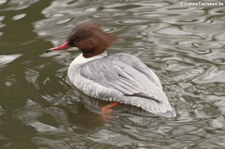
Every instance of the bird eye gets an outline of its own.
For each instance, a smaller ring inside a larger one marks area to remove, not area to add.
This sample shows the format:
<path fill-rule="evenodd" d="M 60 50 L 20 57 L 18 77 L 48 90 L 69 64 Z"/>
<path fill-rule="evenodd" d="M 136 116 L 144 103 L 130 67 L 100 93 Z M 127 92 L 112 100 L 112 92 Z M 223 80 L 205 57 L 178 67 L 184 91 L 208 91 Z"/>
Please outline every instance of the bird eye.
<path fill-rule="evenodd" d="M 81 40 L 79 38 L 75 38 L 74 40 L 75 42 L 79 42 Z"/>

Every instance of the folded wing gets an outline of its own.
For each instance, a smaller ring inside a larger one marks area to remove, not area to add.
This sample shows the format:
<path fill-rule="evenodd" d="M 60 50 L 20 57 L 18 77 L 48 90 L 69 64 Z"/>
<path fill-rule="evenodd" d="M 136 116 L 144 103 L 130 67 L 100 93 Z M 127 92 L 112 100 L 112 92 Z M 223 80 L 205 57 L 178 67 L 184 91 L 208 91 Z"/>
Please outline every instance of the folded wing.
<path fill-rule="evenodd" d="M 127 54 L 122 53 L 120 54 L 116 54 L 104 57 L 105 58 L 92 61 L 86 64 L 81 68 L 80 72 L 82 76 L 89 80 L 91 80 L 101 85 L 110 89 L 115 90 L 122 94 L 121 99 L 117 99 L 121 101 L 125 99 L 124 103 L 135 105 L 146 110 L 155 113 L 152 111 L 160 111 L 159 107 L 161 107 L 164 112 L 169 111 L 173 111 L 172 116 L 175 113 L 169 103 L 167 98 L 162 89 L 161 83 L 156 75 L 143 63 L 139 59 L 134 56 Z M 100 92 L 102 90 L 94 89 Z M 100 94 L 104 96 L 104 93 L 100 93 Z M 107 94 L 105 97 L 109 97 Z"/>

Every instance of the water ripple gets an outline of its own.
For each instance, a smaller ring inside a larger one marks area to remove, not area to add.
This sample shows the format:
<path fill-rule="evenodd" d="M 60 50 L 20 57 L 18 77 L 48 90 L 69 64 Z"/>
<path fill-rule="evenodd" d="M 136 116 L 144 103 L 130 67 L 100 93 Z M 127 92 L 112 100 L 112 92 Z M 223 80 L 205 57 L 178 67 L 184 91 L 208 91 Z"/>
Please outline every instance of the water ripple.
<path fill-rule="evenodd" d="M 11 19 L 15 20 L 18 20 L 23 18 L 27 15 L 25 13 L 24 14 L 20 14 L 16 15 Z"/>
<path fill-rule="evenodd" d="M 11 55 L 0 55 L 0 67 L 3 67 L 8 64 L 14 61 L 21 56 L 23 55 L 21 54 L 13 54 Z"/>
<path fill-rule="evenodd" d="M 21 1 L 16 0 L 12 0 L 7 3 L 7 7 L 5 9 L 1 9 L 1 11 L 7 11 L 5 10 L 10 11 L 8 10 L 12 11 L 24 9 L 29 7 L 33 4 L 38 2 L 40 0 L 19 0 Z"/>

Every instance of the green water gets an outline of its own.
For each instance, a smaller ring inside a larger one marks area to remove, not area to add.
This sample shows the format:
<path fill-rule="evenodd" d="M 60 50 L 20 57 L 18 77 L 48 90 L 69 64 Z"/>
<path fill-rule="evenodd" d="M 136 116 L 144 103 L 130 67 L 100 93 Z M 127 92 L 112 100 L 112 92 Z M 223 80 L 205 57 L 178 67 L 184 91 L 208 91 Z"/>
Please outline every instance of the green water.
<path fill-rule="evenodd" d="M 133 0 L 129 1 L 121 0 L 106 1 L 102 0 L 87 1 L 75 0 L 0 0 L 0 149 L 51 149 L 94 148 L 167 148 L 175 149 L 188 148 L 202 149 L 207 148 L 225 148 L 225 121 L 224 117 L 225 109 L 225 7 L 225 2 L 221 0 L 224 6 L 186 6 L 178 0 Z M 105 104 L 84 95 L 71 85 L 67 77 L 67 69 L 70 63 L 80 52 L 75 49 L 63 52 L 45 53 L 46 49 L 62 43 L 73 26 L 85 20 L 93 20 L 101 22 L 105 30 L 116 33 L 118 41 L 109 49 L 109 53 L 122 52 L 134 54 L 155 71 L 161 80 L 166 94 L 178 115 L 175 119 L 156 118 L 137 113 L 133 111 L 127 112 L 122 107 L 115 110 L 110 121 L 104 121 L 100 115 L 100 107 Z"/>

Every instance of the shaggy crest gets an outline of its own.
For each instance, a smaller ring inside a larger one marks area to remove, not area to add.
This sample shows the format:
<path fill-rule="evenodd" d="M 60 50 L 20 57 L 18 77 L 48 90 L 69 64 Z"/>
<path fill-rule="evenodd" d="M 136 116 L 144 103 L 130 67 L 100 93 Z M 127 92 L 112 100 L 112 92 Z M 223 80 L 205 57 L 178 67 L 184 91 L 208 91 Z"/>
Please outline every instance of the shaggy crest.
<path fill-rule="evenodd" d="M 90 57 L 101 53 L 105 51 L 115 40 L 115 36 L 102 30 L 100 25 L 94 22 L 87 22 L 83 23 L 74 28 L 68 36 L 67 39 L 67 41 L 70 47 L 78 47 L 82 52 L 85 57 Z"/>

